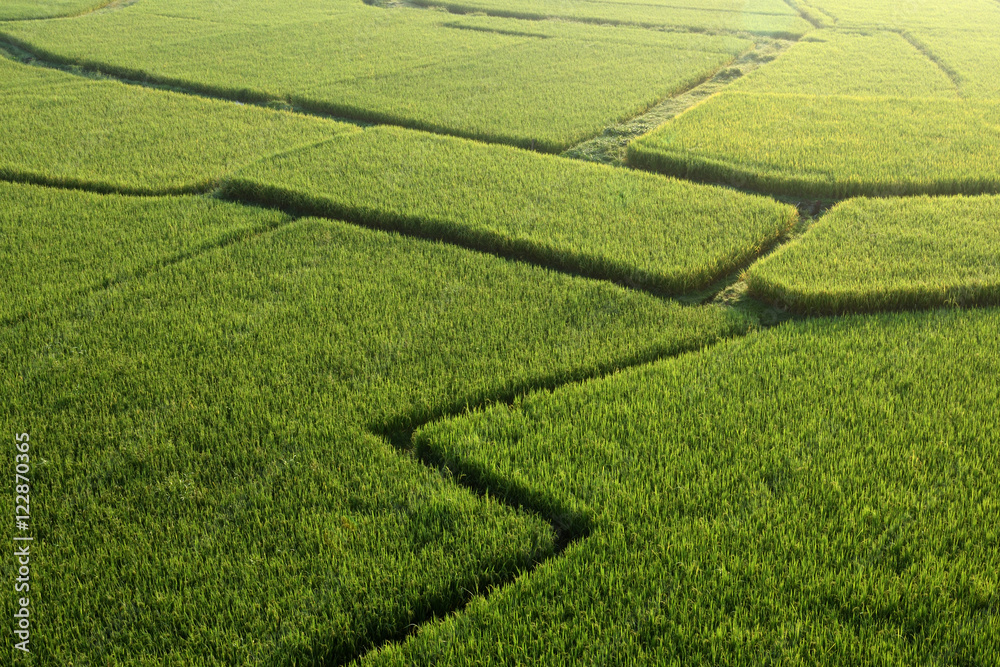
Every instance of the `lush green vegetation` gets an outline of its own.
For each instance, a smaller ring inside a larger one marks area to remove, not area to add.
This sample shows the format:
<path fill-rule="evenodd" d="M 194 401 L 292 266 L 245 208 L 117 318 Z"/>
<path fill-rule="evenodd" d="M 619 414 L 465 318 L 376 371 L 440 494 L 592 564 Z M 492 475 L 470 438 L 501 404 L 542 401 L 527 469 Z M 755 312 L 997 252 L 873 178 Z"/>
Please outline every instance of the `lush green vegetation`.
<path fill-rule="evenodd" d="M 0 20 L 22 20 L 74 15 L 107 5 L 112 0 L 5 0 L 0 9 Z"/>
<path fill-rule="evenodd" d="M 917 38 L 924 43 L 944 62 L 956 73 L 963 96 L 970 99 L 1000 99 L 1000 77 L 996 76 L 1000 68 L 1000 40 L 995 39 L 997 29 L 980 27 L 974 30 L 921 29 L 917 34 Z M 1000 19 L 996 19 L 993 25 L 1000 25 Z"/>
<path fill-rule="evenodd" d="M 624 24 L 715 32 L 736 32 L 795 39 L 809 32 L 813 26 L 785 3 L 778 0 L 757 0 L 749 3 L 733 0 L 701 2 L 684 0 L 672 2 L 644 1 L 544 0 L 415 0 L 415 4 L 428 7 L 443 7 L 458 13 L 484 12 L 495 16 L 534 19 L 554 18 L 597 23 Z"/>
<path fill-rule="evenodd" d="M 24 185 L 0 183 L 0 262 L 4 267 L 5 279 L 0 286 L 0 322 L 7 322 L 64 302 L 73 294 L 121 281 L 213 246 L 232 241 L 288 221 L 288 216 L 274 212 L 257 210 L 197 197 L 135 197 L 109 196 Z"/>
<path fill-rule="evenodd" d="M 26 66 L 0 57 L 0 115 L 3 119 L 3 131 L 0 135 L 0 178 L 131 193 L 176 193 L 211 189 L 224 174 L 242 165 L 293 147 L 314 144 L 357 127 L 317 118 L 104 81 L 95 81 L 54 70 Z"/>
<path fill-rule="evenodd" d="M 704 80 L 752 45 L 746 39 L 585 25 L 547 26 L 532 22 L 512 30 L 507 19 L 492 27 L 481 18 L 467 26 L 439 11 L 373 8 L 357 0 L 295 1 L 270 0 L 250 4 L 141 2 L 116 11 L 92 14 L 69 21 L 17 22 L 0 26 L 0 35 L 56 61 L 85 65 L 133 78 L 150 79 L 246 101 L 286 100 L 306 109 L 365 120 L 390 123 L 558 152 L 601 131 L 606 126 L 641 112 L 665 97 Z"/>
<path fill-rule="evenodd" d="M 902 199 L 858 199 L 839 204 L 802 236 L 751 267 L 745 277 L 752 292 L 800 312 L 820 313 L 930 307 L 951 304 L 1000 304 L 1000 197 L 942 198 L 921 197 Z"/>
<path fill-rule="evenodd" d="M 1000 397 L 1000 3 L 995 0 L 364 0 L 116 0 L 91 13 L 98 0 L 7 0 L 0 18 L 0 430 L 31 435 L 31 652 L 12 652 L 14 665 L 386 665 L 985 665 L 1000 664 L 1000 553 L 997 540 Z M 17 486 L 0 503 L 6 517 L 30 514 Z M 10 620 L 24 592 L 8 590 L 3 607 Z"/>
<path fill-rule="evenodd" d="M 1000 591 L 997 584 L 998 440 L 994 426 L 1000 401 L 1000 312 L 946 310 L 927 313 L 798 322 L 690 355 L 549 393 L 533 394 L 514 403 L 427 426 L 414 436 L 418 450 L 443 462 L 457 477 L 482 481 L 495 494 L 592 527 L 592 534 L 537 570 L 454 617 L 426 625 L 415 638 L 371 656 L 364 664 L 883 664 L 994 664 L 1000 657 Z"/>
<path fill-rule="evenodd" d="M 553 384 L 684 349 L 747 329 L 746 320 L 718 308 L 686 308 L 626 290 L 450 247 L 326 221 L 302 220 L 171 265 L 151 275 L 76 297 L 69 304 L 0 330 L 0 419 L 6 432 L 30 430 L 34 457 L 32 522 L 44 558 L 32 562 L 32 581 L 40 581 L 35 620 L 44 633 L 29 664 L 287 664 L 347 658 L 433 613 L 449 611 L 463 598 L 553 552 L 552 527 L 490 499 L 479 499 L 373 434 L 531 386 Z M 4 494 L 3 511 L 13 517 L 13 495 Z M 241 223 L 248 226 L 262 215 L 251 210 Z"/>
<path fill-rule="evenodd" d="M 868 0 L 790 0 L 790 2 L 830 25 L 841 27 L 859 27 L 897 30 L 910 28 L 927 27 L 955 30 L 970 28 L 978 29 L 1000 23 L 1000 8 L 995 0 L 908 0 L 904 2 L 872 2 Z"/>
<path fill-rule="evenodd" d="M 341 136 L 311 149 L 286 153 L 247 168 L 224 184 L 224 192 L 231 197 L 446 239 L 489 251 L 516 255 L 585 274 L 669 292 L 682 292 L 702 287 L 754 258 L 797 221 L 795 208 L 762 198 L 589 163 L 575 162 L 502 146 L 486 146 L 469 141 L 384 126 Z"/>
<path fill-rule="evenodd" d="M 957 98 L 958 92 L 954 83 L 940 68 L 903 37 L 893 32 L 851 33 L 824 30 L 815 32 L 793 46 L 772 64 L 756 70 L 733 84 L 731 89 L 760 93 L 791 93 L 815 95 L 834 95 L 919 98 L 928 97 Z"/>
<path fill-rule="evenodd" d="M 922 99 L 864 98 L 840 96 L 764 95 L 729 92 L 719 94 L 629 145 L 628 160 L 631 165 L 672 175 L 726 183 L 772 193 L 825 197 L 876 196 L 919 194 L 972 194 L 1000 192 L 1000 175 L 995 157 L 1000 149 L 1000 101 L 981 102 Z"/>

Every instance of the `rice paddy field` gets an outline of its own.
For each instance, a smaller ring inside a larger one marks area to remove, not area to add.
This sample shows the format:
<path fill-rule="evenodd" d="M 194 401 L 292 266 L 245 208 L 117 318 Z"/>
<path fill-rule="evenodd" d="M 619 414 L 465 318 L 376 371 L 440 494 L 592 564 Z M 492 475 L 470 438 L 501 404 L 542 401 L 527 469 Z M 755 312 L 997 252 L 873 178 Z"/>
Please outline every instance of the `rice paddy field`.
<path fill-rule="evenodd" d="M 980 0 L 871 3 L 858 0 L 90 0 L 10 1 L 0 6 L 0 424 L 5 445 L 4 663 L 16 666 L 968 665 L 1000 665 L 1000 435 L 1000 2 Z"/>

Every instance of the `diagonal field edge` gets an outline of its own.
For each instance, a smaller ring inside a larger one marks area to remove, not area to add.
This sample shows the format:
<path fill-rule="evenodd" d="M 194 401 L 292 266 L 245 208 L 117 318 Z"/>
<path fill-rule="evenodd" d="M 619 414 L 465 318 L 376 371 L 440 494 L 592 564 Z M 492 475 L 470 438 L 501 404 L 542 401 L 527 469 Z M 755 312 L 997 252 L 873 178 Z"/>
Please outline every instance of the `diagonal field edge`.
<path fill-rule="evenodd" d="M 677 346 L 668 351 L 626 359 L 572 379 L 548 381 L 544 379 L 528 383 L 508 392 L 500 392 L 474 404 L 452 407 L 422 421 L 368 426 L 371 433 L 386 440 L 402 453 L 411 453 L 423 464 L 479 497 L 487 496 L 507 506 L 536 515 L 551 525 L 557 537 L 556 546 L 552 554 L 535 562 L 531 567 L 516 571 L 501 579 L 479 596 L 486 598 L 524 576 L 529 576 L 538 567 L 559 557 L 569 546 L 587 539 L 595 528 L 592 518 L 588 513 L 569 507 L 557 500 L 532 491 L 466 461 L 447 459 L 429 448 L 413 441 L 414 432 L 433 422 L 458 417 L 468 412 L 484 409 L 494 405 L 512 405 L 518 398 L 542 391 L 552 391 L 584 382 L 603 379 L 624 371 L 689 354 L 700 353 L 725 341 L 743 337 L 744 333 L 720 336 L 711 340 Z M 352 657 L 329 663 L 330 667 L 343 667 L 394 643 L 400 643 L 417 632 L 425 625 L 450 615 L 461 613 L 476 596 L 470 593 L 464 601 L 444 614 L 431 614 L 410 624 L 392 636 L 373 641 L 370 648 Z"/>
<path fill-rule="evenodd" d="M 397 232 L 409 236 L 438 241 L 503 258 L 521 261 L 575 276 L 605 281 L 658 296 L 671 298 L 698 291 L 713 284 L 758 257 L 760 252 L 749 251 L 722 266 L 715 274 L 691 288 L 684 288 L 676 278 L 665 278 L 607 258 L 576 251 L 572 253 L 526 240 L 507 237 L 491 231 L 464 229 L 449 221 L 388 213 L 375 209 L 345 205 L 319 197 L 313 197 L 297 191 L 276 186 L 268 186 L 248 179 L 230 178 L 223 182 L 218 194 L 221 198 L 281 210 L 293 215 L 331 218 L 370 228 Z"/>
<path fill-rule="evenodd" d="M 836 203 L 858 197 L 881 197 L 904 198 L 923 196 L 944 197 L 958 195 L 976 196 L 1000 193 L 1000 181 L 988 178 L 970 179 L 955 179 L 944 183 L 932 182 L 884 186 L 874 183 L 821 182 L 798 174 L 791 175 L 779 174 L 774 177 L 723 159 L 700 157 L 632 144 L 627 148 L 627 164 L 633 168 L 697 183 L 733 188 L 744 193 L 774 197 L 779 196 Z"/>
<path fill-rule="evenodd" d="M 781 39 L 796 40 L 801 39 L 801 34 L 778 30 L 744 31 L 708 28 L 683 24 L 667 24 L 644 21 L 632 21 L 603 18 L 557 16 L 549 14 L 479 7 L 472 7 L 448 0 L 409 0 L 417 7 L 425 9 L 439 9 L 455 15 L 471 15 L 480 14 L 492 17 L 536 21 L 556 20 L 591 25 L 634 27 L 645 29 L 692 34 L 726 35 L 735 36 L 743 34 Z M 368 4 L 375 4 L 370 0 L 362 0 Z"/>
<path fill-rule="evenodd" d="M 37 178 L 33 175 L 17 176 L 0 169 L 0 181 L 31 184 L 50 188 L 141 197 L 182 196 L 199 195 L 219 198 L 232 203 L 250 207 L 256 207 L 283 212 L 294 221 L 302 217 L 313 217 L 350 223 L 361 227 L 393 232 L 405 237 L 437 241 L 473 252 L 489 255 L 501 259 L 520 262 L 566 275 L 612 283 L 622 288 L 641 292 L 685 306 L 701 306 L 711 301 L 714 296 L 735 281 L 746 268 L 787 241 L 784 237 L 776 239 L 762 247 L 760 253 L 747 258 L 708 282 L 702 287 L 681 293 L 661 290 L 647 284 L 624 280 L 618 274 L 609 274 L 603 277 L 596 272 L 580 270 L 536 257 L 533 253 L 508 252 L 495 246 L 466 242 L 456 237 L 449 226 L 443 232 L 431 233 L 421 229 L 421 219 L 414 218 L 413 226 L 360 222 L 335 212 L 336 206 L 315 206 L 280 203 L 265 197 L 256 197 L 251 193 L 227 189 L 232 181 L 225 181 L 221 189 L 201 189 L 188 191 L 151 191 L 107 185 L 81 180 L 69 184 L 70 179 Z M 0 320 L 0 326 L 7 326 L 21 317 Z M 365 209 L 369 215 L 376 217 L 380 215 L 379 211 Z M 255 188 L 260 189 L 259 185 L 253 183 Z M 498 237 L 506 243 L 508 239 Z M 349 212 L 354 209 L 344 208 Z"/>
<path fill-rule="evenodd" d="M 460 137 L 485 143 L 514 146 L 542 153 L 559 154 L 580 142 L 575 141 L 567 145 L 562 142 L 538 140 L 501 132 L 477 131 L 465 131 L 439 124 L 348 104 L 311 99 L 307 96 L 289 94 L 283 97 L 248 88 L 218 86 L 180 78 L 159 75 L 140 69 L 124 67 L 101 61 L 66 57 L 20 39 L 2 30 L 2 21 L 0 21 L 0 56 L 6 50 L 13 59 L 23 64 L 57 70 L 86 78 L 88 74 L 111 79 L 126 85 L 168 90 L 176 93 L 210 99 L 250 105 L 273 110 L 275 105 L 286 105 L 292 108 L 283 110 L 301 115 L 354 124 L 359 126 L 388 125 L 423 131 L 444 136 Z M 688 91 L 712 77 L 713 73 L 702 80 L 671 93 L 629 117 L 640 116 L 657 104 Z M 700 31 L 675 31 L 680 32 L 704 32 Z"/>
<path fill-rule="evenodd" d="M 141 280 L 169 267 L 194 259 L 202 255 L 268 234 L 295 223 L 299 218 L 288 215 L 285 220 L 256 227 L 232 231 L 187 250 L 155 259 L 149 263 L 130 272 L 120 274 L 108 279 L 85 286 L 69 294 L 70 298 L 76 298 L 106 290 L 121 284 L 136 280 Z M 15 326 L 39 315 L 52 311 L 58 304 L 49 304 L 34 312 L 26 312 L 0 319 L 0 328 Z"/>

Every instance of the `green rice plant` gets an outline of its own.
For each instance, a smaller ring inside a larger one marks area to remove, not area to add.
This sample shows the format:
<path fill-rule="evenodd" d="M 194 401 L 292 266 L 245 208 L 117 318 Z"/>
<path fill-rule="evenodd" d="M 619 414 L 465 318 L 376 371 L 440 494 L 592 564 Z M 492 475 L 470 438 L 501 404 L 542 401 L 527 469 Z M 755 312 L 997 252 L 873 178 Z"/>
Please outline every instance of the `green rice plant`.
<path fill-rule="evenodd" d="M 995 0 L 908 0 L 904 2 L 871 2 L 867 0 L 790 0 L 791 4 L 811 13 L 826 16 L 828 24 L 838 27 L 854 27 L 898 29 L 903 28 L 944 28 L 953 30 L 1000 25 L 1000 9 Z"/>
<path fill-rule="evenodd" d="M 0 9 L 0 21 L 7 20 L 23 20 L 76 15 L 99 8 L 110 3 L 113 0 L 5 0 Z"/>
<path fill-rule="evenodd" d="M 28 185 L 0 183 L 0 236 L 5 240 L 0 249 L 0 276 L 0 322 L 8 322 L 66 301 L 71 295 L 128 279 L 214 246 L 233 241 L 289 221 L 289 216 L 198 197 L 130 197 L 51 189 Z"/>
<path fill-rule="evenodd" d="M 1000 69 L 1000 42 L 995 38 L 997 27 L 1000 27 L 1000 19 L 996 19 L 992 27 L 965 30 L 925 28 L 915 32 L 915 37 L 925 44 L 956 73 L 962 95 L 969 99 L 1000 99 L 1000 78 L 996 74 Z"/>
<path fill-rule="evenodd" d="M 640 113 L 669 96 L 702 82 L 752 46 L 750 40 L 617 27 L 518 21 L 478 18 L 467 24 L 441 12 L 411 9 L 381 9 L 353 0 L 330 0 L 322 8 L 311 2 L 272 2 L 241 5 L 220 2 L 174 5 L 145 1 L 117 11 L 89 15 L 72 20 L 20 22 L 0 26 L 2 38 L 52 60 L 244 101 L 286 101 L 308 110 L 368 121 L 381 122 L 558 152 L 600 132 L 607 126 Z"/>
<path fill-rule="evenodd" d="M 751 292 L 798 312 L 822 313 L 932 307 L 947 305 L 1000 305 L 1000 197 L 989 196 L 970 198 L 855 199 L 837 205 L 802 236 L 752 266 L 744 275 Z"/>
<path fill-rule="evenodd" d="M 700 288 L 752 260 L 794 224 L 798 215 L 792 206 L 723 189 L 691 184 L 591 163 L 577 162 L 502 146 L 487 146 L 471 141 L 386 127 L 340 136 L 315 148 L 287 153 L 246 168 L 224 183 L 223 194 L 229 197 L 443 239 L 490 252 L 524 258 L 588 275 L 661 291 L 678 293 Z"/>
<path fill-rule="evenodd" d="M 427 624 L 412 638 L 365 657 L 364 665 L 577 664 L 679 665 L 994 664 L 1000 657 L 1000 552 L 996 549 L 1000 444 L 995 428 L 1000 402 L 1000 310 L 945 310 L 916 314 L 799 321 L 692 354 L 428 425 L 415 433 L 416 448 L 458 476 L 484 482 L 493 494 L 590 527 L 591 534 L 525 577 L 447 619 Z"/>
<path fill-rule="evenodd" d="M 417 5 L 427 7 L 441 7 L 457 13 L 484 12 L 492 16 L 535 20 L 546 19 L 566 19 L 583 22 L 670 28 L 694 31 L 745 33 L 797 40 L 814 27 L 786 3 L 776 0 L 763 0 L 756 2 L 689 2 L 623 1 L 563 0 L 414 0 Z"/>
<path fill-rule="evenodd" d="M 104 81 L 86 79 L 55 70 L 32 67 L 0 58 L 0 112 L 4 128 L 0 138 L 0 178 L 113 192 L 149 194 L 192 192 L 211 189 L 222 175 L 249 162 L 294 147 L 315 144 L 339 133 L 356 130 L 356 126 L 289 113 Z"/>
<path fill-rule="evenodd" d="M 957 98 L 958 92 L 954 83 L 941 68 L 899 34 L 891 32 L 853 33 L 824 30 L 815 32 L 791 47 L 773 63 L 760 68 L 731 84 L 731 90 L 759 93 L 793 93 L 815 95 L 833 95 L 918 98 L 928 97 Z"/>
<path fill-rule="evenodd" d="M 327 221 L 305 219 L 171 264 L 142 277 L 70 298 L 66 305 L 0 329 L 0 423 L 5 433 L 30 432 L 32 484 L 32 612 L 38 631 L 32 664 L 162 665 L 167 664 L 337 664 L 454 606 L 553 553 L 555 534 L 546 522 L 469 492 L 375 435 L 473 404 L 655 358 L 747 330 L 747 320 L 721 309 L 684 307 L 635 292 L 439 244 Z M 14 516 L 14 494 L 4 494 L 0 509 Z M 262 214 L 232 212 L 245 226 Z"/>
<path fill-rule="evenodd" d="M 882 196 L 923 194 L 983 194 L 1000 192 L 1000 170 L 995 159 L 1000 146 L 1000 102 L 979 102 L 955 100 L 759 94 L 724 92 L 705 101 L 628 145 L 629 165 L 675 176 L 728 184 L 771 193 L 821 197 Z"/>
<path fill-rule="evenodd" d="M 730 35 L 694 32 L 667 32 L 624 26 L 610 27 L 606 25 L 554 20 L 531 21 L 478 14 L 454 16 L 443 24 L 444 27 L 528 36 L 542 38 L 591 42 L 624 42 L 635 47 L 656 46 L 677 51 L 703 51 L 724 53 L 734 56 L 743 55 L 752 44 L 747 38 Z M 669 39 L 665 40 L 663 35 L 668 35 Z"/>

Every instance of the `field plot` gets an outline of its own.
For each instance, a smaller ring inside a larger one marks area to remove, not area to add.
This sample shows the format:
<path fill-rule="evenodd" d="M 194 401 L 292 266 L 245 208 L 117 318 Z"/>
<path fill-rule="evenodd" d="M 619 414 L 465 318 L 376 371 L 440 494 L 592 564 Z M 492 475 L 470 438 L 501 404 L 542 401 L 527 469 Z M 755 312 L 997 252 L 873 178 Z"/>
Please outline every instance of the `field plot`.
<path fill-rule="evenodd" d="M 859 199 L 838 204 L 803 236 L 752 266 L 745 275 L 751 292 L 800 312 L 821 313 L 931 307 L 949 304 L 1000 304 L 1000 198 L 995 197 L 921 198 L 874 200 Z"/>
<path fill-rule="evenodd" d="M 1000 101 L 978 102 L 958 100 L 726 93 L 717 95 L 629 145 L 628 160 L 631 165 L 676 176 L 728 183 L 770 193 L 824 197 L 879 196 L 922 194 L 979 194 L 1000 192 L 1000 166 L 995 158 L 1000 148 Z"/>
<path fill-rule="evenodd" d="M 753 2 L 742 2 L 738 0 L 711 0 L 707 2 L 679 0 L 630 0 L 626 1 L 574 0 L 414 0 L 415 4 L 430 7 L 443 7 L 458 13 L 484 12 L 491 15 L 535 20 L 553 18 L 587 22 L 674 28 L 703 32 L 748 33 L 779 38 L 796 39 L 810 31 L 814 26 L 787 4 L 779 0 L 760 0 Z"/>
<path fill-rule="evenodd" d="M 994 0 L 908 0 L 904 2 L 871 2 L 867 0 L 790 0 L 793 4 L 815 16 L 826 17 L 828 25 L 839 27 L 855 27 L 899 30 L 926 27 L 955 30 L 982 28 L 987 25 L 1000 25 L 1000 5 Z"/>
<path fill-rule="evenodd" d="M 228 171 L 289 148 L 314 144 L 342 132 L 357 131 L 356 126 L 294 114 L 103 81 L 90 80 L 58 71 L 27 66 L 0 57 L 0 113 L 4 127 L 0 139 L 0 178 L 131 193 L 176 193 L 209 189 Z"/>
<path fill-rule="evenodd" d="M 505 18 L 491 28 L 488 19 L 475 19 L 474 30 L 443 12 L 414 9 L 381 9 L 353 0 L 331 0 L 327 3 L 260 1 L 238 12 L 221 2 L 176 5 L 162 0 L 148 0 L 120 9 L 66 20 L 14 22 L 0 26 L 2 36 L 55 61 L 81 64 L 133 78 L 152 80 L 247 101 L 285 100 L 311 110 L 370 121 L 390 123 L 557 152 L 600 132 L 604 127 L 641 112 L 667 96 L 700 83 L 753 45 L 748 39 L 585 25 L 550 26 L 524 20 L 513 30 Z"/>
<path fill-rule="evenodd" d="M 67 306 L 0 330 L 0 388 L 4 429 L 30 429 L 37 456 L 32 490 L 44 500 L 31 519 L 45 556 L 31 571 L 43 583 L 36 609 L 45 637 L 34 658 L 41 664 L 296 663 L 344 659 L 436 612 L 451 610 L 462 598 L 552 552 L 554 535 L 548 524 L 467 492 L 369 432 L 418 421 L 518 389 L 583 377 L 616 365 L 690 348 L 747 329 L 746 320 L 718 308 L 685 308 L 636 293 L 427 241 L 407 239 L 331 221 L 299 220 L 291 225 L 175 263 L 145 277 L 74 298 Z M 13 496 L 4 494 L 3 509 L 13 516 Z"/>
<path fill-rule="evenodd" d="M 30 534 L 30 654 L 10 649 L 13 667 L 297 665 L 419 666 L 1000 665 L 1000 54 L 1000 0 L 62 0 L 0 0 L 0 422 L 18 478 L 0 502 L 15 539 Z M 30 432 L 30 463 L 12 457 L 10 434 Z M 4 613 L 29 606 L 9 587 Z"/>
<path fill-rule="evenodd" d="M 997 86 L 989 64 L 999 53 L 985 33 L 963 33 L 971 40 L 970 55 L 956 55 L 965 47 L 961 32 L 942 29 L 934 39 L 930 30 L 879 30 L 870 28 L 858 31 L 817 30 L 769 64 L 733 84 L 730 89 L 679 116 L 629 146 L 628 160 L 631 165 L 671 175 L 725 183 L 775 194 L 832 198 L 924 194 L 981 194 L 997 192 L 1000 171 L 993 158 L 998 143 L 998 99 L 990 99 Z"/>
<path fill-rule="evenodd" d="M 964 31 L 925 28 L 915 32 L 915 36 L 924 43 L 955 72 L 959 80 L 959 87 L 963 96 L 969 99 L 1000 99 L 1000 76 L 996 76 L 1000 68 L 1000 40 L 996 39 L 997 31 L 1000 27 L 1000 17 L 992 23 L 995 27 L 991 29 L 964 30 Z"/>
<path fill-rule="evenodd" d="M 669 292 L 682 292 L 700 288 L 749 261 L 791 227 L 798 217 L 794 208 L 764 198 L 591 164 L 571 161 L 502 146 L 484 146 L 475 142 L 400 129 L 380 127 L 342 136 L 314 148 L 287 153 L 245 169 L 223 184 L 227 196 L 452 240 L 487 251 L 513 254 L 585 274 Z"/>
<path fill-rule="evenodd" d="M 942 69 L 900 35 L 892 32 L 852 33 L 823 30 L 814 32 L 793 46 L 774 62 L 731 84 L 730 90 L 761 93 L 921 98 L 958 98 L 955 84 Z"/>
<path fill-rule="evenodd" d="M 7 20 L 14 20 L 35 19 L 73 15 L 95 9 L 108 4 L 112 0 L 5 0 L 0 9 L 0 21 Z"/>
<path fill-rule="evenodd" d="M 26 185 L 0 183 L 0 235 L 4 240 L 0 253 L 4 279 L 0 285 L 0 322 L 5 322 L 64 302 L 73 294 L 128 278 L 200 250 L 287 222 L 291 218 L 281 213 L 259 210 L 197 197 L 161 197 L 147 198 L 112 196 L 52 189 Z"/>
<path fill-rule="evenodd" d="M 431 425 L 415 433 L 416 446 L 462 475 L 482 479 L 500 496 L 527 498 L 554 516 L 587 515 L 594 533 L 527 577 L 455 617 L 426 625 L 416 637 L 368 657 L 367 665 L 572 664 L 994 664 L 1000 657 L 1000 591 L 997 586 L 997 484 L 1000 352 L 1000 311 L 984 309 L 798 322 L 675 359 Z"/>

